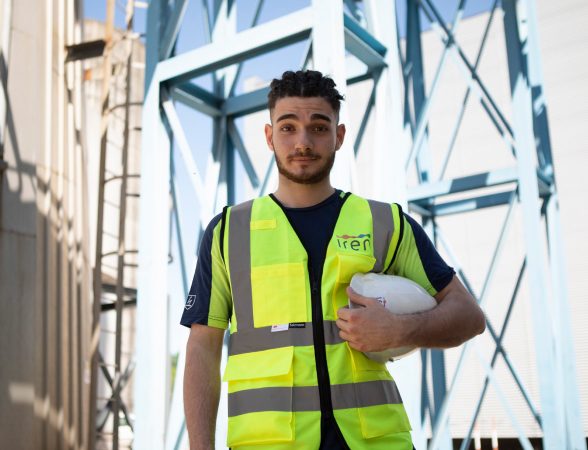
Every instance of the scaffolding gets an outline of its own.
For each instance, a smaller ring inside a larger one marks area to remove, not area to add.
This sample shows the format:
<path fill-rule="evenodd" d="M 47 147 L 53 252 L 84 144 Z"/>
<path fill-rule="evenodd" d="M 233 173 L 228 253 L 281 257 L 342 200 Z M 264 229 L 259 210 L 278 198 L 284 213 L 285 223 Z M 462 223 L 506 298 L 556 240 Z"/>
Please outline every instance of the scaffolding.
<path fill-rule="evenodd" d="M 475 349 L 475 340 L 463 345 L 454 371 L 448 374 L 444 351 L 424 350 L 421 354 L 422 382 L 408 394 L 421 400 L 419 420 L 412 422 L 416 446 L 431 450 L 452 448 L 448 423 L 457 390 L 464 382 L 464 364 L 476 354 L 485 375 L 461 449 L 467 449 L 489 386 L 493 386 L 523 448 L 533 448 L 496 377 L 495 364 L 502 359 L 541 430 L 544 449 L 586 449 L 581 420 L 561 243 L 557 193 L 542 80 L 534 0 L 494 0 L 475 60 L 469 59 L 456 34 L 466 8 L 466 0 L 459 1 L 450 20 L 443 16 L 434 0 L 409 0 L 405 2 L 312 0 L 310 5 L 273 20 L 257 24 L 264 1 L 258 1 L 250 27 L 237 31 L 237 2 L 228 0 L 202 1 L 206 45 L 176 55 L 175 47 L 188 4 L 187 0 L 151 0 L 148 15 L 146 91 L 143 115 L 143 144 L 137 326 L 136 415 L 135 448 L 180 448 L 186 438 L 181 399 L 183 353 L 180 357 L 173 392 L 170 384 L 168 258 L 171 241 L 162 238 L 175 233 L 184 287 L 187 295 L 189 249 L 183 243 L 178 192 L 185 188 L 176 178 L 174 155 L 178 155 L 190 174 L 190 188 L 199 210 L 200 231 L 223 204 L 235 204 L 246 180 L 260 196 L 266 193 L 274 166 L 270 160 L 265 173 L 259 173 L 235 121 L 266 108 L 267 87 L 241 94 L 235 88 L 245 61 L 297 43 L 305 43 L 302 61 L 291 61 L 290 66 L 314 68 L 332 76 L 342 94 L 355 84 L 371 81 L 371 92 L 353 144 L 343 145 L 333 172 L 335 185 L 344 189 L 360 189 L 356 167 L 369 121 L 373 128 L 373 156 L 370 168 L 372 183 L 361 192 L 383 201 L 404 201 L 411 211 L 421 216 L 426 231 L 445 251 L 463 281 L 484 309 L 503 258 L 507 231 L 514 226 L 513 213 L 519 211 L 525 247 L 519 271 L 500 324 L 488 317 L 487 329 L 494 348 L 489 360 Z M 480 290 L 476 288 L 454 252 L 441 224 L 445 218 L 487 208 L 503 208 L 506 215 Z M 469 102 L 477 102 L 488 116 L 513 163 L 508 167 L 450 177 L 447 169 Z M 504 345 L 504 334 L 524 283 L 533 299 L 532 312 L 539 400 L 537 404 Z M 428 135 L 434 126 L 431 111 L 449 59 L 461 70 L 467 87 L 461 107 L 454 119 L 449 144 L 440 158 L 432 155 Z M 510 115 L 500 107 L 479 72 L 486 38 L 498 11 L 502 14 L 510 91 Z M 199 170 L 196 154 L 181 123 L 178 104 L 210 117 L 214 135 L 205 170 Z M 422 48 L 423 19 L 443 48 L 430 85 L 426 87 Z M 414 171 L 417 183 L 407 189 L 407 179 Z M 204 88 L 200 80 L 205 76 L 211 79 L 211 88 Z M 345 122 L 351 112 L 343 107 L 340 120 Z M 397 13 L 398 4 L 406 10 L 404 17 Z M 401 36 L 399 24 L 405 26 L 406 36 Z"/>

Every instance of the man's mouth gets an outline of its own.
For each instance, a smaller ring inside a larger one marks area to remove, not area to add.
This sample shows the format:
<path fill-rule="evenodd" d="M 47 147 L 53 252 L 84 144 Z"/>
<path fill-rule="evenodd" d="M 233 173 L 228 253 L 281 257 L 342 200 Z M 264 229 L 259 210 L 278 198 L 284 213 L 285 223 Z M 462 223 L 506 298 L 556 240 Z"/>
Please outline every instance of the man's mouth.
<path fill-rule="evenodd" d="M 297 161 L 301 162 L 318 160 L 319 158 L 320 157 L 313 155 L 309 155 L 301 156 L 295 155 L 297 156 L 291 156 L 289 159 L 292 161 Z"/>

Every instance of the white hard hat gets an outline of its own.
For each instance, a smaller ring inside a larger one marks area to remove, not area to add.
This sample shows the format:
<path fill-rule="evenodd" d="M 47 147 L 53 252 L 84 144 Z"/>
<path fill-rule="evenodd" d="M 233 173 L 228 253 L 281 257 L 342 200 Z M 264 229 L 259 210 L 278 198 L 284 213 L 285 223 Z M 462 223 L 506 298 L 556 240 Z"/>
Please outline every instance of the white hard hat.
<path fill-rule="evenodd" d="M 390 311 L 396 314 L 409 314 L 433 309 L 437 304 L 436 300 L 418 284 L 409 279 L 398 276 L 372 273 L 363 274 L 359 273 L 352 277 L 350 285 L 355 292 L 363 296 L 375 298 Z M 366 356 L 375 361 L 382 363 L 399 359 L 415 351 L 418 348 L 409 346 L 389 349 L 378 352 L 365 352 Z M 349 308 L 362 307 L 349 301 Z"/>

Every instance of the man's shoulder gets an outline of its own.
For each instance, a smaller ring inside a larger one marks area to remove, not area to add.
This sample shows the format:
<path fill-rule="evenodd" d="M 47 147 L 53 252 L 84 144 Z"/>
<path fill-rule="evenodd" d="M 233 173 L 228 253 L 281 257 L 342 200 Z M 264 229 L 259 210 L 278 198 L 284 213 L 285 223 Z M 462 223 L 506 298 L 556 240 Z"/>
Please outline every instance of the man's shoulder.
<path fill-rule="evenodd" d="M 271 196 L 269 195 L 264 195 L 264 196 L 252 198 L 233 205 L 229 205 L 224 208 L 227 210 L 238 210 L 245 209 L 251 207 L 254 202 L 266 201 L 271 200 Z"/>
<path fill-rule="evenodd" d="M 223 215 L 222 211 L 221 213 L 219 213 L 212 218 L 208 224 L 206 231 L 211 233 L 218 224 L 220 221 Z"/>
<path fill-rule="evenodd" d="M 343 192 L 343 194 L 347 195 L 351 198 L 353 198 L 360 201 L 365 201 L 369 203 L 379 204 L 390 205 L 396 205 L 400 208 L 401 208 L 400 204 L 394 201 L 379 199 L 375 199 L 360 195 L 351 192 L 347 193 Z"/>

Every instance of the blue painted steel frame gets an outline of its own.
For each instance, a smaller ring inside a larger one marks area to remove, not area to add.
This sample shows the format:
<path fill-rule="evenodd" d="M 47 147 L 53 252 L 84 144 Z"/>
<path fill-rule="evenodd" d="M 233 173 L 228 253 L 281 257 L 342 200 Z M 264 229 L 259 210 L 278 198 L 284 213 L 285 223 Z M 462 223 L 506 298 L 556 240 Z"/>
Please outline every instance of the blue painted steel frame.
<path fill-rule="evenodd" d="M 541 90 L 539 72 L 539 54 L 535 35 L 534 3 L 530 1 L 503 1 L 506 39 L 513 100 L 513 121 L 510 125 L 499 110 L 476 73 L 488 29 L 486 28 L 475 65 L 470 64 L 454 40 L 455 26 L 447 27 L 431 0 L 408 0 L 409 18 L 412 2 L 414 8 L 417 2 L 432 22 L 437 22 L 443 42 L 454 47 L 459 58 L 481 90 L 480 100 L 519 162 L 514 170 L 503 170 L 496 174 L 476 175 L 434 184 L 424 183 L 408 197 L 413 199 L 411 205 L 425 217 L 425 223 L 439 215 L 452 214 L 507 203 L 512 199 L 512 190 L 494 194 L 473 196 L 469 199 L 436 204 L 437 196 L 457 192 L 465 192 L 496 183 L 484 178 L 491 176 L 500 184 L 514 184 L 523 212 L 530 285 L 534 301 L 533 320 L 536 330 L 537 364 L 540 381 L 541 419 L 501 344 L 507 319 L 499 336 L 488 321 L 488 330 L 498 346 L 489 367 L 491 371 L 497 355 L 502 354 L 533 414 L 543 427 L 545 448 L 585 448 L 580 421 L 572 341 L 569 332 L 569 318 L 563 278 L 561 251 L 557 230 L 558 219 L 551 196 L 556 196 L 544 103 L 532 110 L 533 98 L 537 99 Z M 554 326 L 547 318 L 553 308 L 548 303 L 545 264 L 539 245 L 546 242 L 541 237 L 539 200 L 542 196 L 546 205 L 552 205 L 554 230 L 547 230 L 548 243 L 556 242 L 550 254 L 550 265 L 559 290 L 554 295 L 558 320 Z M 416 126 L 414 144 L 407 163 L 407 168 L 414 158 L 419 159 L 428 121 L 422 107 L 435 93 L 433 87 L 425 103 L 417 93 L 413 103 Z M 419 69 L 418 54 L 411 54 L 411 49 L 417 45 L 409 24 L 406 64 L 414 71 Z M 438 448 L 447 412 L 446 408 L 435 427 L 430 449 Z M 520 33 L 522 28 L 531 30 L 524 50 Z M 471 432 L 485 393 L 484 387 L 470 428 Z M 535 86 L 531 87 L 527 70 L 534 66 Z M 521 442 L 526 449 L 531 447 L 526 436 L 520 435 Z M 419 163 L 419 179 L 426 180 L 427 176 Z M 539 167 L 535 167 L 532 155 L 536 150 Z M 519 18 L 520 11 L 530 11 L 525 18 Z M 462 108 L 455 130 L 458 129 L 463 113 Z M 466 353 L 464 348 L 457 372 Z M 454 136 L 448 151 L 447 162 L 454 140 Z M 443 177 L 447 161 L 440 172 Z M 519 281 L 516 286 L 513 301 L 518 290 Z M 569 385 L 562 379 L 569 376 Z M 565 372 L 558 367 L 566 367 Z M 544 350 L 551 349 L 553 353 Z"/>
<path fill-rule="evenodd" d="M 538 348 L 555 348 L 553 354 L 539 356 L 538 367 L 541 383 L 541 408 L 538 412 L 501 343 L 524 270 L 539 287 L 546 276 L 542 255 L 532 246 L 542 238 L 539 219 L 542 212 L 548 219 L 550 265 L 555 287 L 565 293 L 565 275 L 563 268 L 554 176 L 545 105 L 543 101 L 533 0 L 503 0 L 504 21 L 511 78 L 514 118 L 509 124 L 476 72 L 496 5 L 495 1 L 474 65 L 469 62 L 457 43 L 454 34 L 463 12 L 464 0 L 459 3 L 453 23 L 450 27 L 444 23 L 432 0 L 407 0 L 409 12 L 408 53 L 402 65 L 413 69 L 405 74 L 405 119 L 413 131 L 413 143 L 407 157 L 407 167 L 416 161 L 421 185 L 408 193 L 411 208 L 422 214 L 433 236 L 443 236 L 436 226 L 435 217 L 499 205 L 512 205 L 517 194 L 523 210 L 528 253 L 515 286 L 506 318 L 498 333 L 489 321 L 488 327 L 496 345 L 470 427 L 471 432 L 489 384 L 494 380 L 492 370 L 499 354 L 503 357 L 533 414 L 543 427 L 545 448 L 586 448 L 580 424 L 576 381 L 566 299 L 564 294 L 550 307 L 546 295 L 533 288 L 533 299 L 540 300 L 533 319 L 537 329 L 549 329 L 549 333 L 537 333 Z M 136 448 L 164 448 L 170 394 L 163 388 L 156 390 L 153 386 L 168 386 L 166 324 L 161 323 L 167 312 L 167 240 L 154 238 L 168 235 L 171 230 L 168 195 L 171 190 L 174 207 L 178 202 L 173 174 L 159 169 L 170 164 L 172 137 L 161 107 L 165 92 L 170 98 L 205 114 L 214 119 L 213 163 L 220 165 L 218 182 L 225 185 L 224 194 L 216 194 L 215 205 L 235 202 L 235 155 L 239 156 L 252 183 L 264 193 L 268 183 L 271 165 L 262 177 L 256 173 L 234 122 L 235 118 L 265 109 L 267 88 L 235 96 L 235 85 L 243 62 L 253 57 L 296 42 L 310 40 L 315 22 L 310 7 L 228 37 L 222 42 L 213 40 L 215 27 L 235 4 L 231 0 L 215 0 L 211 21 L 207 0 L 202 1 L 209 44 L 173 57 L 173 47 L 187 7 L 187 0 L 151 0 L 148 15 L 146 82 L 143 128 L 142 176 L 137 328 L 137 379 L 135 384 Z M 449 180 L 443 178 L 470 93 L 475 93 L 506 145 L 517 157 L 517 167 Z M 441 170 L 434 175 L 428 161 L 426 140 L 430 108 L 447 54 L 452 53 L 470 76 L 469 85 Z M 347 79 L 347 85 L 372 78 L 374 86 L 355 146 L 356 153 L 374 105 L 380 75 L 386 68 L 387 48 L 365 28 L 365 16 L 350 2 L 346 2 L 354 17 L 343 15 L 345 48 L 367 66 L 366 73 Z M 430 449 L 438 448 L 444 430 L 455 385 L 459 379 L 459 369 L 454 375 L 447 395 L 443 359 L 440 353 L 433 364 L 434 406 L 431 410 L 435 423 Z M 421 10 L 430 20 L 446 47 L 430 90 L 426 93 L 421 59 L 419 14 Z M 502 246 L 501 236 L 479 300 L 483 304 Z M 168 448 L 180 448 L 185 427 L 176 423 L 173 428 L 178 435 L 167 439 Z M 194 77 L 212 73 L 214 88 L 209 91 L 191 82 Z M 441 196 L 457 192 L 472 193 L 465 199 L 440 203 Z M 504 184 L 506 190 L 493 194 L 478 194 L 477 189 Z M 175 208 L 173 219 L 178 243 L 182 245 L 178 214 Z M 550 329 L 546 316 L 551 307 L 555 312 L 558 322 Z M 235 69 L 228 76 L 229 86 L 222 86 L 222 72 L 231 66 Z M 520 32 L 526 19 L 528 39 L 523 49 Z M 179 249 L 185 289 L 187 285 L 185 257 Z M 256 25 L 263 2 L 257 4 L 252 24 Z M 458 365 L 466 360 L 471 346 L 466 344 Z M 536 151 L 540 167 L 535 167 L 531 155 Z M 527 16 L 521 19 L 517 4 L 527 11 Z M 413 90 L 412 110 L 409 98 L 411 85 Z M 423 410 L 428 408 L 425 391 Z M 402 92 L 402 86 L 395 86 L 396 92 Z M 524 435 L 520 441 L 528 447 Z"/>
<path fill-rule="evenodd" d="M 413 144 L 407 160 L 407 168 L 412 165 L 413 157 L 416 161 L 417 178 L 421 184 L 429 181 L 429 175 L 431 166 L 427 140 L 427 127 L 432 95 L 426 97 L 421 41 L 421 28 L 419 8 L 417 2 L 407 2 L 407 27 L 405 69 L 406 80 L 405 89 L 410 89 L 412 96 L 413 115 L 408 115 L 404 120 L 413 122 Z M 423 364 L 421 394 L 422 410 L 421 419 L 424 427 L 425 411 L 429 413 L 431 423 L 434 424 L 445 398 L 446 388 L 445 359 L 443 351 L 432 349 L 421 349 Z M 434 240 L 435 226 L 433 216 L 423 216 L 423 227 Z M 446 429 L 439 448 L 447 450 L 452 448 L 450 434 Z M 432 396 L 429 392 L 429 383 L 426 374 L 428 360 L 430 362 L 432 385 Z M 431 203 L 431 197 L 427 197 L 424 201 L 429 207 Z M 431 89 L 432 93 L 436 92 L 435 81 Z M 440 74 L 444 59 L 444 55 L 438 71 Z"/>

